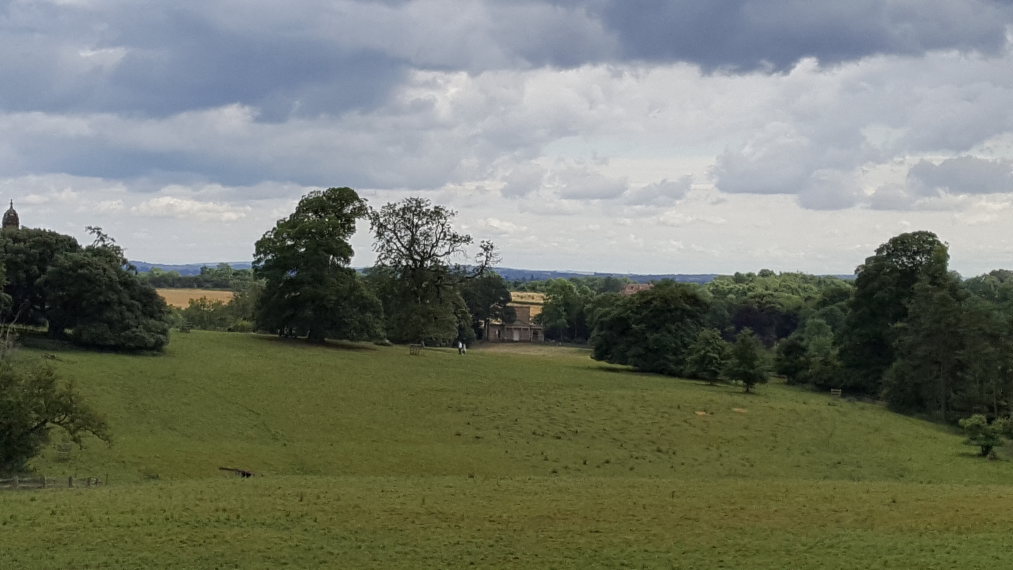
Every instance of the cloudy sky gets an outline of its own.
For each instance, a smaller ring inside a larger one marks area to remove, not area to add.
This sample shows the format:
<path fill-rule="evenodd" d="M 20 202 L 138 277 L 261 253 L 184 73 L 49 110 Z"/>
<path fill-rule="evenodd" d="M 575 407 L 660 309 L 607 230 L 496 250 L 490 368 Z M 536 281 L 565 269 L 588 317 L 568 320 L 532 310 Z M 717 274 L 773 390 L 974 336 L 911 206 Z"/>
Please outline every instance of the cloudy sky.
<path fill-rule="evenodd" d="M 631 272 L 725 272 L 761 269 L 847 274 L 881 243 L 903 231 L 931 230 L 951 245 L 951 266 L 967 276 L 1013 264 L 1013 3 L 1009 0 L 496 0 L 175 0 L 0 0 L 0 200 L 13 200 L 24 224 L 84 237 L 85 225 L 103 226 L 135 260 L 168 263 L 250 260 L 254 242 L 311 189 L 350 185 L 374 205 L 418 194 L 459 211 L 458 225 L 476 238 L 495 241 L 507 267 Z M 355 239 L 355 265 L 371 264 L 369 228 L 362 225 Z"/>

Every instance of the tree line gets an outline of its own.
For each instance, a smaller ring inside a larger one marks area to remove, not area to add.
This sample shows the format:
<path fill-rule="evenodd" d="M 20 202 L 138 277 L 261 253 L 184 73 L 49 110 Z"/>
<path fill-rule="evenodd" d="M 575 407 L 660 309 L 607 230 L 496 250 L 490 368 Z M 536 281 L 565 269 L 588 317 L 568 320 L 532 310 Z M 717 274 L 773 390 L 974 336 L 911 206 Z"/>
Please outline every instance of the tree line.
<path fill-rule="evenodd" d="M 457 231 L 452 224 L 457 213 L 418 196 L 372 208 L 349 187 L 310 192 L 301 199 L 292 215 L 280 220 L 255 243 L 253 273 L 263 283 L 252 309 L 256 329 L 288 336 L 303 336 L 318 343 L 328 338 L 355 340 L 387 339 L 396 342 L 448 343 L 458 339 L 470 343 L 489 319 L 510 317 L 508 306 L 510 295 L 505 281 L 489 269 L 500 260 L 491 241 L 478 243 L 479 254 L 469 264 L 460 264 L 473 240 L 471 236 Z M 375 265 L 361 274 L 350 267 L 353 251 L 349 241 L 359 220 L 368 220 L 374 240 Z"/>
<path fill-rule="evenodd" d="M 198 275 L 184 275 L 175 270 L 167 271 L 157 267 L 153 267 L 147 272 L 140 274 L 141 279 L 149 285 L 156 288 L 179 288 L 212 289 L 239 291 L 247 289 L 254 281 L 252 269 L 236 269 L 226 263 L 219 263 L 214 267 L 202 266 Z"/>
<path fill-rule="evenodd" d="M 710 380 L 730 378 L 746 381 L 742 362 L 755 361 L 754 369 L 781 373 L 789 383 L 823 389 L 838 388 L 853 396 L 881 398 L 894 410 L 922 415 L 950 423 L 976 413 L 990 419 L 1009 416 L 1013 391 L 1013 271 L 999 270 L 966 280 L 948 269 L 948 247 L 929 231 L 900 234 L 883 244 L 856 269 L 856 280 L 766 271 L 718 278 L 706 285 L 665 282 L 630 297 L 603 299 L 609 294 L 589 294 L 585 288 L 549 284 L 546 325 L 558 321 L 563 335 L 587 330 L 595 359 L 632 366 L 640 370 Z M 582 302 L 575 302 L 555 290 L 583 292 Z"/>
<path fill-rule="evenodd" d="M 894 410 L 928 415 L 948 422 L 980 412 L 991 418 L 1009 415 L 1013 376 L 1013 272 L 1001 270 L 966 280 L 948 269 L 948 247 L 931 232 L 902 233 L 883 244 L 856 269 L 856 279 L 767 271 L 720 276 L 705 284 L 660 281 L 651 289 L 629 296 L 619 295 L 628 278 L 599 276 L 526 282 L 523 289 L 544 292 L 545 301 L 538 319 L 548 339 L 589 344 L 595 359 L 632 366 L 638 370 L 710 380 L 737 379 L 749 388 L 775 372 L 793 383 L 821 389 L 840 388 L 850 395 L 882 398 Z M 481 242 L 477 259 L 458 265 L 473 240 L 453 227 L 455 212 L 418 196 L 372 208 L 350 188 L 332 188 L 307 194 L 290 216 L 280 221 L 257 242 L 253 273 L 263 288 L 243 299 L 253 328 L 312 339 L 389 339 L 395 342 L 443 342 L 476 339 L 492 318 L 511 322 L 509 284 L 492 270 L 499 258 L 491 242 Z M 353 252 L 348 242 L 359 220 L 369 222 L 377 264 L 361 273 L 349 267 Z"/>
<path fill-rule="evenodd" d="M 78 344 L 103 348 L 133 350 L 160 350 L 169 342 L 169 309 L 156 291 L 142 281 L 124 256 L 122 248 L 99 228 L 88 227 L 94 242 L 83 247 L 72 237 L 48 230 L 27 228 L 6 230 L 0 234 L 0 279 L 4 284 L 0 299 L 0 317 L 2 323 L 45 328 L 50 337 L 69 339 Z"/>

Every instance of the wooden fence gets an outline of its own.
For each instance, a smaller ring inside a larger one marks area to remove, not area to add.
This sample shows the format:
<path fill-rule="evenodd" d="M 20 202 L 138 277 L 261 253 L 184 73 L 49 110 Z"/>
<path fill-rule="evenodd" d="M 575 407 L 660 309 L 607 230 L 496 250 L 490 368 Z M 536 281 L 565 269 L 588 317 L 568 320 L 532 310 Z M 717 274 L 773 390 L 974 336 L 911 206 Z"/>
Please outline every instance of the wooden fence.
<path fill-rule="evenodd" d="M 106 479 L 102 479 L 98 477 L 93 477 L 79 478 L 75 477 L 59 478 L 50 478 L 42 476 L 29 476 L 25 477 L 20 477 L 0 478 L 0 490 L 23 490 L 53 488 L 82 488 L 102 486 L 106 484 Z"/>

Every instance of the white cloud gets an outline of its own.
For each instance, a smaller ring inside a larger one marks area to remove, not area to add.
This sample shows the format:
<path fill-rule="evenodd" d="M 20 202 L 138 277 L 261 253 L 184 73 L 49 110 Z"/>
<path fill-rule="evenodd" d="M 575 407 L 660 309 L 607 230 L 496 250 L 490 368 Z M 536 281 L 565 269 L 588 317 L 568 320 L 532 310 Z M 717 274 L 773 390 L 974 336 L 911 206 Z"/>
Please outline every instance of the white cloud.
<path fill-rule="evenodd" d="M 673 181 L 666 179 L 643 186 L 635 190 L 628 190 L 624 197 L 625 203 L 633 205 L 654 206 L 667 205 L 677 202 L 685 197 L 690 190 L 693 176 L 687 175 Z"/>
<path fill-rule="evenodd" d="M 170 196 L 162 196 L 147 200 L 134 207 L 132 211 L 142 215 L 156 217 L 166 217 L 186 219 L 195 219 L 203 221 L 230 222 L 240 220 L 248 215 L 250 208 L 245 206 L 239 207 L 213 202 L 203 202 L 195 200 Z"/>
<path fill-rule="evenodd" d="M 522 225 L 516 224 L 509 221 L 495 218 L 485 218 L 479 222 L 479 230 L 487 232 L 498 236 L 523 234 L 529 231 L 527 227 Z"/>
<path fill-rule="evenodd" d="M 595 200 L 616 198 L 625 193 L 628 187 L 626 180 L 609 177 L 587 167 L 570 167 L 552 172 L 549 183 L 556 191 L 560 197 L 570 200 Z"/>

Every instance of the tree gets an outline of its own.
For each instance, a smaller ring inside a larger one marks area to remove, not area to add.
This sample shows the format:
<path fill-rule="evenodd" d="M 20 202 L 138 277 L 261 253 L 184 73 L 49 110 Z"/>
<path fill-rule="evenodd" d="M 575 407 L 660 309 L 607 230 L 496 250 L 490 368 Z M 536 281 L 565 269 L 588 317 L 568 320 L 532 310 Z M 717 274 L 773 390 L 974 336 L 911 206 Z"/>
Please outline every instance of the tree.
<path fill-rule="evenodd" d="M 182 318 L 186 324 L 196 329 L 205 330 L 224 330 L 228 328 L 231 322 L 231 318 L 225 302 L 219 299 L 210 299 L 205 297 L 188 300 L 188 306 L 180 311 Z"/>
<path fill-rule="evenodd" d="M 37 455 L 48 442 L 53 428 L 59 428 L 74 442 L 81 446 L 85 434 L 91 434 L 106 442 L 110 440 L 108 426 L 102 418 L 84 403 L 72 385 L 61 385 L 54 371 L 46 367 L 23 371 L 16 369 L 7 359 L 0 360 L 0 473 L 18 472 L 24 470 L 28 461 Z"/>
<path fill-rule="evenodd" d="M 878 395 L 882 388 L 884 374 L 894 362 L 894 325 L 907 318 L 909 302 L 914 295 L 915 286 L 924 273 L 946 274 L 946 255 L 937 255 L 938 249 L 945 253 L 946 247 L 932 232 L 920 231 L 898 235 L 879 247 L 856 271 L 857 275 L 854 294 L 849 304 L 849 311 L 839 338 L 841 364 L 845 369 L 848 386 L 866 393 Z M 941 263 L 942 267 L 931 268 Z"/>
<path fill-rule="evenodd" d="M 377 265 L 392 268 L 399 279 L 407 280 L 412 291 L 421 296 L 425 288 L 438 285 L 429 281 L 434 278 L 443 278 L 448 269 L 450 259 L 463 253 L 464 247 L 472 243 L 471 235 L 457 233 L 452 222 L 457 213 L 440 205 L 434 205 L 427 199 L 419 197 L 410 197 L 398 202 L 385 204 L 378 210 L 370 210 L 369 217 L 374 237 L 373 248 L 377 255 Z"/>
<path fill-rule="evenodd" d="M 982 457 L 989 457 L 994 448 L 1002 443 L 1002 436 L 1009 431 L 1009 422 L 1007 418 L 999 418 L 990 424 L 983 414 L 975 414 L 969 417 L 959 420 L 959 424 L 967 436 L 966 444 L 978 446 Z"/>
<path fill-rule="evenodd" d="M 629 365 L 644 372 L 655 372 L 676 376 L 684 372 L 688 349 L 702 327 L 707 308 L 707 302 L 699 286 L 664 280 L 651 289 L 622 299 L 613 307 L 600 315 L 591 339 L 593 359 L 611 363 Z"/>
<path fill-rule="evenodd" d="M 1010 413 L 1010 400 L 1013 393 L 1013 314 L 1006 303 L 996 303 L 973 295 L 962 302 L 962 350 L 959 355 L 963 365 L 959 373 L 959 384 L 955 387 L 952 403 L 953 410 L 965 413 L 988 413 L 992 418 Z"/>
<path fill-rule="evenodd" d="M 39 282 L 40 289 L 46 292 L 48 306 L 45 315 L 48 320 L 51 335 L 62 336 L 67 329 L 71 330 L 71 339 L 79 344 L 126 350 L 161 350 L 169 342 L 169 310 L 164 301 L 153 288 L 140 280 L 125 258 L 122 249 L 99 228 L 88 227 L 89 231 L 96 237 L 94 243 L 80 251 L 63 253 L 57 257 Z"/>
<path fill-rule="evenodd" d="M 941 419 L 953 421 L 950 415 L 951 401 L 965 366 L 963 359 L 964 339 L 964 325 L 963 295 L 957 278 L 946 272 L 946 248 L 937 248 L 934 253 L 936 260 L 926 267 L 913 289 L 912 297 L 907 305 L 907 316 L 893 327 L 893 347 L 894 359 L 883 378 L 883 395 L 888 404 L 896 410 L 917 412 L 928 411 L 938 414 Z"/>
<path fill-rule="evenodd" d="M 458 324 L 472 320 L 464 318 L 461 309 L 468 310 L 459 290 L 464 280 L 480 276 L 499 259 L 491 242 L 483 242 L 474 268 L 451 267 L 451 260 L 464 254 L 464 248 L 473 242 L 471 236 L 457 232 L 452 225 L 456 212 L 419 197 L 410 197 L 398 202 L 385 204 L 378 210 L 370 210 L 369 216 L 374 238 L 373 249 L 377 255 L 376 265 L 370 272 L 370 282 L 383 304 L 388 336 L 394 340 L 415 342 L 426 340 L 444 342 L 458 338 L 462 331 Z"/>
<path fill-rule="evenodd" d="M 486 272 L 485 274 L 464 282 L 461 288 L 461 295 L 473 321 L 471 326 L 477 335 L 483 334 L 488 328 L 489 322 L 494 319 L 509 323 L 514 321 L 516 316 L 513 308 L 509 306 L 511 295 L 504 279 L 495 272 Z"/>
<path fill-rule="evenodd" d="M 729 359 L 726 374 L 730 380 L 742 381 L 747 393 L 751 392 L 753 386 L 759 383 L 766 383 L 768 379 L 768 366 L 765 352 L 761 343 L 750 329 L 744 329 L 738 336 L 730 351 Z"/>
<path fill-rule="evenodd" d="M 3 316 L 6 323 L 14 322 L 38 325 L 44 325 L 47 321 L 47 313 L 50 306 L 48 298 L 50 291 L 42 285 L 43 278 L 60 254 L 78 252 L 82 249 L 75 238 L 48 230 L 24 228 L 12 231 L 8 230 L 0 234 L 0 249 L 7 279 L 3 290 L 10 298 L 8 309 Z M 57 334 L 56 330 L 51 329 L 51 334 Z"/>
<path fill-rule="evenodd" d="M 551 279 L 545 287 L 545 301 L 540 314 L 536 317 L 536 321 L 544 326 L 546 338 L 562 340 L 581 341 L 586 340 L 590 333 L 587 324 L 586 306 L 592 299 L 594 295 L 591 289 L 581 283 L 566 279 Z"/>
<path fill-rule="evenodd" d="M 778 345 L 777 356 L 778 371 L 788 378 L 789 383 L 807 383 L 820 388 L 838 388 L 841 382 L 839 361 L 832 328 L 820 317 L 815 316 L 808 319 L 803 327 L 785 341 Z"/>
<path fill-rule="evenodd" d="M 695 340 L 688 350 L 685 374 L 690 377 L 705 380 L 713 384 L 719 379 L 727 363 L 728 355 L 728 346 L 716 329 L 707 328 L 700 331 Z"/>
<path fill-rule="evenodd" d="M 807 382 L 809 365 L 806 346 L 800 334 L 794 334 L 789 337 L 780 341 L 775 348 L 775 371 L 785 377 L 788 384 L 803 384 Z"/>
<path fill-rule="evenodd" d="M 264 289 L 258 300 L 256 319 L 259 327 L 279 334 L 304 335 L 312 342 L 323 342 L 325 338 L 360 339 L 380 337 L 381 308 L 378 301 L 349 266 L 353 253 L 349 240 L 355 230 L 357 220 L 367 215 L 366 205 L 351 188 L 343 187 L 311 192 L 303 197 L 292 214 L 281 220 L 255 244 L 254 273 L 265 282 Z"/>

